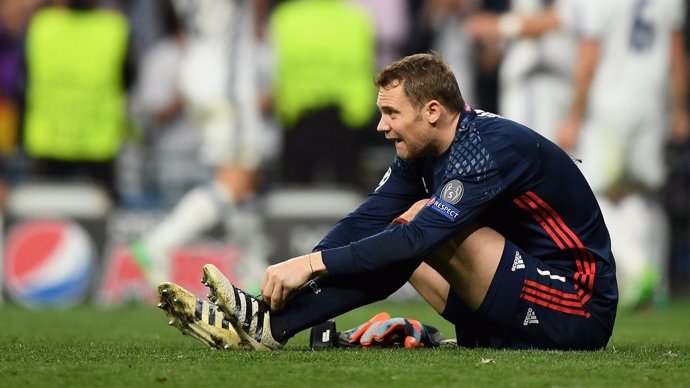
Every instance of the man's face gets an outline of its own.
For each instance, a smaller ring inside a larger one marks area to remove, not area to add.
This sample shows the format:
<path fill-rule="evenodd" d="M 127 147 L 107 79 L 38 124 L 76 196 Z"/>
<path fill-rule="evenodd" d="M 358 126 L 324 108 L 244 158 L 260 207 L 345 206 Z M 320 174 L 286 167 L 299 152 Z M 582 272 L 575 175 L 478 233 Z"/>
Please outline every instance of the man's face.
<path fill-rule="evenodd" d="M 378 93 L 377 104 L 381 113 L 381 118 L 376 130 L 385 135 L 386 139 L 394 142 L 397 155 L 404 159 L 412 159 L 429 154 L 433 139 L 431 138 L 433 133 L 431 126 L 424 117 L 422 109 L 415 108 L 403 90 L 402 82 L 390 87 L 380 88 Z"/>

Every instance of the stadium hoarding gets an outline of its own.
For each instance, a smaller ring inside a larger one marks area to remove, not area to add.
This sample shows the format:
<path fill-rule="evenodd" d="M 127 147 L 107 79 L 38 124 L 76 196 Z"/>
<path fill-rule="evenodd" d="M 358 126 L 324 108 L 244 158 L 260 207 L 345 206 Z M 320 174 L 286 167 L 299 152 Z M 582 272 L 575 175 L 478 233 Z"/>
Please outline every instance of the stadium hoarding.
<path fill-rule="evenodd" d="M 85 301 L 94 289 L 94 279 L 104 238 L 104 224 L 112 206 L 108 197 L 102 188 L 86 183 L 61 183 L 45 182 L 28 182 L 14 186 L 8 197 L 3 238 L 3 288 L 11 301 L 30 307 L 61 307 Z"/>
<path fill-rule="evenodd" d="M 148 284 L 140 270 L 135 264 L 129 248 L 131 242 L 166 216 L 163 210 L 142 211 L 113 209 L 89 187 L 66 188 L 59 184 L 33 185 L 18 188 L 3 220 L 7 232 L 2 234 L 2 259 L 0 263 L 0 286 L 8 301 L 31 308 L 48 308 L 65 307 L 84 302 L 96 302 L 107 306 L 136 301 L 151 302 L 155 297 L 155 289 Z M 171 253 L 172 267 L 171 280 L 202 296 L 206 292 L 198 280 L 204 263 L 214 263 L 233 279 L 239 258 L 239 251 L 236 246 L 218 237 L 218 233 L 211 233 Z M 34 201 L 34 207 L 27 203 L 27 199 Z M 24 196 L 18 199 L 17 192 Z"/>
<path fill-rule="evenodd" d="M 166 214 L 161 211 L 150 211 L 146 212 L 126 210 L 118 210 L 110 216 L 106 235 L 108 236 L 102 262 L 98 287 L 95 293 L 95 302 L 105 305 L 116 305 L 133 301 L 153 302 L 156 298 L 155 289 L 147 280 L 132 256 L 131 243 L 144 232 L 158 223 Z M 197 295 L 205 295 L 208 291 L 199 281 L 203 265 L 207 263 L 215 264 L 219 268 L 233 281 L 237 281 L 236 272 L 240 259 L 239 248 L 210 232 L 196 240 L 173 251 L 169 256 L 171 272 L 169 280 Z"/>
<path fill-rule="evenodd" d="M 156 299 L 155 290 L 148 282 L 134 260 L 130 247 L 133 241 L 159 223 L 166 215 L 166 209 L 143 210 L 103 207 L 99 198 L 90 194 L 81 196 L 78 192 L 43 187 L 37 190 L 43 195 L 59 197 L 52 198 L 49 205 L 31 206 L 26 203 L 9 207 L 5 221 L 6 225 L 2 253 L 6 255 L 9 242 L 14 256 L 12 267 L 12 279 L 6 272 L 0 275 L 0 283 L 7 301 L 33 307 L 61 307 L 83 302 L 111 305 L 142 301 L 148 303 Z M 263 214 L 271 253 L 268 257 L 275 262 L 310 251 L 333 225 L 361 202 L 363 198 L 360 193 L 340 189 L 276 189 L 265 197 Z M 241 284 L 239 269 L 242 263 L 239 246 L 227 234 L 222 226 L 170 253 L 172 273 L 169 279 L 197 295 L 205 295 L 207 291 L 199 281 L 203 264 L 214 263 L 232 280 Z M 34 248 L 16 250 L 19 230 L 25 238 L 27 228 L 32 239 L 27 245 Z M 41 196 L 30 193 L 25 197 L 35 200 Z M 0 271 L 8 267 L 9 260 L 4 260 Z M 56 293 L 61 286 L 63 294 Z M 90 205 L 92 212 L 85 211 Z"/>

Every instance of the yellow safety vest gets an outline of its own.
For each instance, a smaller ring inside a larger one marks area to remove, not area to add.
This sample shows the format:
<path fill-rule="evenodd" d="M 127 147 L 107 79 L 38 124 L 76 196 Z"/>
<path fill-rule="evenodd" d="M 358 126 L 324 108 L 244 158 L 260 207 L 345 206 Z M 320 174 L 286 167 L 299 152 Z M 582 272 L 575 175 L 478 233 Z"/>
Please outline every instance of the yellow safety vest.
<path fill-rule="evenodd" d="M 275 93 L 275 103 L 276 113 L 283 123 L 290 127 L 304 112 L 332 105 L 339 107 L 343 122 L 352 127 L 361 127 L 371 119 L 375 110 L 375 90 L 373 84 L 375 65 L 375 39 L 372 21 L 365 12 L 344 1 L 322 0 L 296 0 L 283 3 L 276 8 L 271 18 L 271 34 L 276 56 Z"/>
<path fill-rule="evenodd" d="M 120 13 L 105 10 L 77 11 L 56 7 L 49 7 L 37 12 L 31 20 L 27 34 L 27 52 L 28 80 L 25 131 L 25 147 L 30 156 L 70 161 L 101 161 L 112 159 L 117 153 L 125 134 L 126 112 L 126 98 L 122 79 L 129 29 L 127 20 Z"/>

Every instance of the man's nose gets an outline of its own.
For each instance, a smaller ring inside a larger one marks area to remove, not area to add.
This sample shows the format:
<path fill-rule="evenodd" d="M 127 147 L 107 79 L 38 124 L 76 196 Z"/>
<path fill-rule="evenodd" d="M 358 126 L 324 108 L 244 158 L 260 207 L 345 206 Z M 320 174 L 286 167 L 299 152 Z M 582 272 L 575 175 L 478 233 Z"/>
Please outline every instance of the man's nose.
<path fill-rule="evenodd" d="M 383 116 L 379 121 L 379 122 L 376 129 L 377 129 L 378 132 L 386 132 L 390 130 L 390 127 L 384 119 Z"/>

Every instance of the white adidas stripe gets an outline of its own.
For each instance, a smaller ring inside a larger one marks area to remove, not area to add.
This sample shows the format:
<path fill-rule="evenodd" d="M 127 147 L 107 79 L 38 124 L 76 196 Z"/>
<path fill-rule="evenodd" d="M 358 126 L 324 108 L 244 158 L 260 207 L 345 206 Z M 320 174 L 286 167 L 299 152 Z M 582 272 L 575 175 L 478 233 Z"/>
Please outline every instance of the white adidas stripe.
<path fill-rule="evenodd" d="M 543 276 L 547 276 L 551 279 L 556 280 L 558 280 L 562 282 L 565 282 L 565 277 L 557 275 L 553 275 L 547 270 L 542 270 L 538 268 L 537 269 L 538 274 Z"/>

